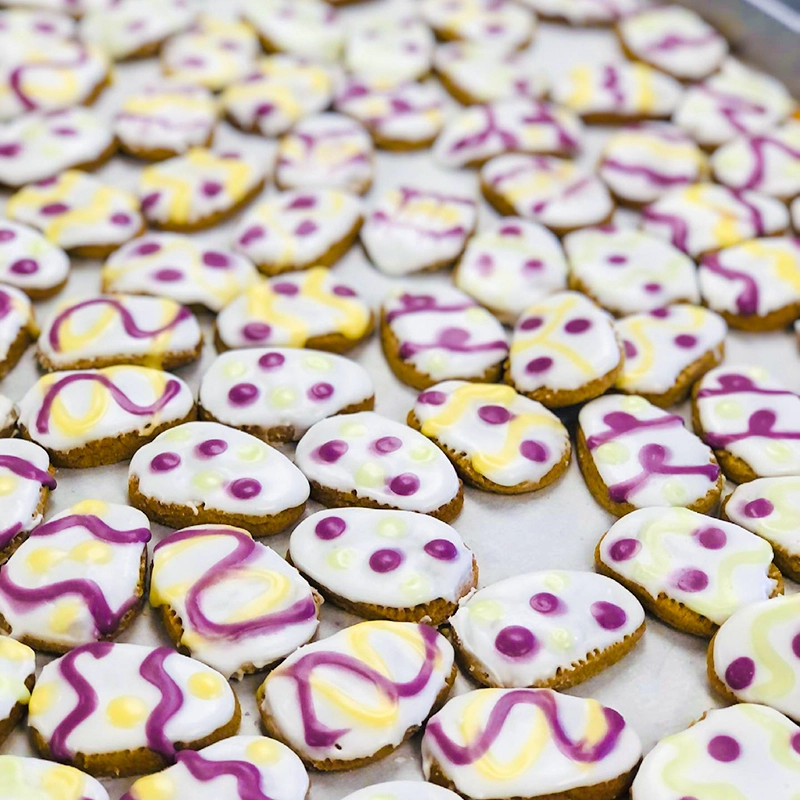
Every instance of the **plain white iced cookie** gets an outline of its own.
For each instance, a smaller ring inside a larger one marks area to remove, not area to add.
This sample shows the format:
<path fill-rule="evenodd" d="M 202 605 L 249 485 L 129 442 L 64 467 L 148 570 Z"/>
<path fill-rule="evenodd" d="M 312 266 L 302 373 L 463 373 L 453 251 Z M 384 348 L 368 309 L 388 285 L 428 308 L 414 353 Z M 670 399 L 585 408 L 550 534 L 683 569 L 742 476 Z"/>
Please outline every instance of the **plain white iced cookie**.
<path fill-rule="evenodd" d="M 31 227 L 3 219 L 0 223 L 0 281 L 23 291 L 33 298 L 47 297 L 60 291 L 66 282 L 70 268 L 70 261 L 64 251 L 52 244 L 38 231 Z"/>
<path fill-rule="evenodd" d="M 3 777 L 4 790 L 8 792 L 8 800 L 49 800 L 52 796 L 52 788 L 66 786 L 74 789 L 82 800 L 109 800 L 109 795 L 99 781 L 72 767 L 54 763 L 48 760 L 7 754 L 0 756 L 0 773 Z"/>

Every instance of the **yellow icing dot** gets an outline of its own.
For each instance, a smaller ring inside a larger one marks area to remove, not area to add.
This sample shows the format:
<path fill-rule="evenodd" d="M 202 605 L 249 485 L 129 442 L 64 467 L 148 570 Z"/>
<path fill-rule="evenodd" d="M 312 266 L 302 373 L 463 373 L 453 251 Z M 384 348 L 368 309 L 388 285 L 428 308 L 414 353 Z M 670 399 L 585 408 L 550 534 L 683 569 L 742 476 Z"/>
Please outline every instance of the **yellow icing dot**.
<path fill-rule="evenodd" d="M 191 430 L 186 427 L 179 426 L 168 431 L 161 435 L 163 441 L 179 443 L 190 441 L 192 436 Z"/>
<path fill-rule="evenodd" d="M 37 683 L 31 695 L 29 706 L 29 714 L 34 716 L 46 713 L 53 705 L 57 699 L 58 695 L 58 687 L 53 683 Z"/>
<path fill-rule="evenodd" d="M 17 479 L 9 475 L 2 475 L 0 478 L 0 496 L 6 496 L 11 494 L 16 490 L 18 483 Z"/>
<path fill-rule="evenodd" d="M 242 460 L 250 462 L 261 461 L 267 453 L 266 448 L 260 445 L 253 444 L 251 445 L 242 445 L 236 452 L 237 456 Z"/>
<path fill-rule="evenodd" d="M 287 408 L 295 405 L 297 394 L 291 387 L 278 387 L 270 392 L 270 402 L 272 406 L 279 408 Z"/>
<path fill-rule="evenodd" d="M 333 361 L 326 356 L 314 354 L 315 355 L 309 355 L 304 358 L 303 363 L 307 368 L 320 371 L 329 371 L 333 366 Z"/>
<path fill-rule="evenodd" d="M 247 371 L 247 365 L 242 361 L 231 361 L 226 364 L 223 369 L 223 373 L 226 377 L 233 378 L 238 378 L 243 376 Z"/>
<path fill-rule="evenodd" d="M 483 308 L 477 306 L 472 308 L 467 309 L 465 313 L 465 317 L 471 321 L 478 323 L 486 320 L 486 313 Z"/>
<path fill-rule="evenodd" d="M 11 661 L 22 661 L 34 658 L 34 652 L 27 646 L 9 637 L 0 637 L 0 658 Z"/>
<path fill-rule="evenodd" d="M 192 484 L 197 488 L 203 490 L 212 490 L 218 488 L 222 485 L 224 479 L 218 472 L 209 470 L 207 471 L 198 472 L 192 479 Z"/>
<path fill-rule="evenodd" d="M 259 765 L 271 765 L 277 763 L 280 759 L 282 754 L 280 746 L 276 741 L 265 738 L 261 738 L 249 743 L 245 751 L 248 759 L 252 762 Z"/>
<path fill-rule="evenodd" d="M 434 456 L 434 449 L 430 446 L 423 444 L 412 446 L 409 452 L 409 457 L 414 461 L 422 463 L 432 460 Z"/>
<path fill-rule="evenodd" d="M 31 552 L 26 559 L 26 564 L 29 570 L 36 574 L 43 574 L 47 572 L 66 557 L 66 553 L 62 550 L 56 548 L 46 547 L 39 547 Z"/>
<path fill-rule="evenodd" d="M 425 360 L 425 364 L 427 371 L 434 373 L 439 371 L 446 367 L 448 362 L 447 356 L 439 353 L 431 353 Z"/>
<path fill-rule="evenodd" d="M 554 648 L 565 651 L 570 649 L 574 643 L 574 635 L 568 630 L 564 628 L 556 628 L 550 632 L 549 637 Z"/>
<path fill-rule="evenodd" d="M 89 564 L 103 564 L 108 563 L 112 560 L 113 552 L 111 546 L 103 542 L 95 541 L 86 541 L 74 547 L 70 552 L 70 556 L 73 560 Z"/>
<path fill-rule="evenodd" d="M 747 369 L 746 372 L 748 376 L 757 381 L 763 381 L 769 379 L 769 373 L 762 367 L 754 366 Z"/>
<path fill-rule="evenodd" d="M 131 728 L 140 724 L 148 716 L 148 708 L 144 701 L 137 697 L 131 696 L 121 696 L 115 698 L 109 702 L 106 708 L 106 717 L 112 725 L 118 728 Z"/>
<path fill-rule="evenodd" d="M 360 423 L 354 422 L 344 422 L 339 429 L 341 435 L 348 437 L 359 437 L 365 435 L 367 431 L 366 426 Z"/>
<path fill-rule="evenodd" d="M 766 445 L 765 450 L 766 455 L 773 460 L 779 462 L 788 462 L 792 457 L 793 452 L 791 446 L 784 442 L 776 441 L 771 441 Z"/>
<path fill-rule="evenodd" d="M 407 531 L 407 525 L 405 521 L 399 518 L 387 518 L 380 521 L 376 528 L 378 535 L 387 538 L 399 538 L 405 535 Z"/>
<path fill-rule="evenodd" d="M 190 677 L 188 683 L 189 690 L 196 698 L 209 700 L 221 697 L 224 691 L 223 681 L 214 674 L 207 672 L 197 672 Z"/>
<path fill-rule="evenodd" d="M 108 504 L 104 501 L 93 499 L 87 499 L 80 502 L 73 506 L 71 510 L 74 514 L 101 516 L 108 510 Z"/>
<path fill-rule="evenodd" d="M 622 399 L 621 405 L 624 410 L 633 413 L 640 412 L 646 410 L 648 406 L 648 402 L 644 398 L 637 396 L 627 396 Z"/>
<path fill-rule="evenodd" d="M 49 618 L 49 623 L 52 630 L 57 633 L 63 633 L 67 632 L 77 619 L 82 609 L 82 605 L 78 602 L 74 600 L 64 600 L 57 603 Z"/>
<path fill-rule="evenodd" d="M 85 779 L 82 773 L 67 766 L 55 765 L 42 774 L 40 779 L 42 788 L 53 798 L 59 800 L 77 800 L 84 794 Z"/>
<path fill-rule="evenodd" d="M 167 775 L 163 773 L 146 776 L 138 779 L 132 787 L 132 796 L 138 800 L 173 800 L 175 793 L 175 788 L 172 779 Z"/>
<path fill-rule="evenodd" d="M 630 452 L 628 448 L 620 442 L 615 442 L 607 442 L 599 446 L 595 451 L 594 456 L 596 461 L 606 464 L 622 464 L 630 458 Z"/>
<path fill-rule="evenodd" d="M 401 585 L 401 589 L 408 599 L 410 603 L 416 604 L 426 599 L 430 596 L 430 582 L 423 574 L 412 574 L 405 579 Z"/>
<path fill-rule="evenodd" d="M 545 575 L 544 582 L 545 586 L 551 590 L 556 591 L 565 588 L 569 582 L 568 578 L 564 573 L 552 572 Z"/>
<path fill-rule="evenodd" d="M 733 400 L 724 400 L 717 402 L 714 408 L 716 414 L 722 418 L 731 420 L 741 418 L 743 415 L 743 410 L 741 405 L 737 402 Z"/>
<path fill-rule="evenodd" d="M 327 556 L 326 561 L 332 567 L 338 569 L 349 569 L 354 562 L 355 556 L 355 551 L 349 548 L 340 548 L 335 550 L 334 550 Z"/>
<path fill-rule="evenodd" d="M 360 467 L 355 475 L 355 481 L 357 486 L 366 487 L 380 487 L 385 481 L 385 472 L 381 466 L 373 462 L 367 462 Z"/>
<path fill-rule="evenodd" d="M 505 615 L 505 611 L 503 607 L 499 602 L 492 600 L 481 600 L 468 605 L 470 615 L 481 621 L 490 622 L 503 619 Z"/>
<path fill-rule="evenodd" d="M 665 482 L 662 492 L 664 497 L 671 505 L 678 506 L 684 505 L 688 499 L 687 491 L 683 484 L 678 479 L 670 479 Z"/>

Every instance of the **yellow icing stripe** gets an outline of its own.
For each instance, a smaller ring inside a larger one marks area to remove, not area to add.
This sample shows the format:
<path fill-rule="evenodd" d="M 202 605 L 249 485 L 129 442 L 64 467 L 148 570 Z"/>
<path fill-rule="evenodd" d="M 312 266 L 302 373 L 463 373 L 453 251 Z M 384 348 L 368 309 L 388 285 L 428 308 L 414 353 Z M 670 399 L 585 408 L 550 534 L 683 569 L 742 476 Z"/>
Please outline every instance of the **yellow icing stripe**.
<path fill-rule="evenodd" d="M 566 99 L 565 105 L 571 108 L 584 109 L 591 106 L 594 93 L 593 66 L 586 64 L 576 65 L 570 72 L 569 75 L 572 90 Z"/>
<path fill-rule="evenodd" d="M 668 788 L 675 792 L 676 798 L 685 797 L 701 797 L 705 800 L 748 800 L 731 782 L 696 780 L 691 778 L 688 773 L 695 767 L 703 749 L 689 730 L 661 740 L 660 748 L 670 747 L 674 752 L 674 756 L 665 763 L 662 773 L 662 777 Z"/>
<path fill-rule="evenodd" d="M 290 580 L 286 575 L 270 570 L 250 568 L 236 571 L 235 580 L 242 583 L 256 580 L 266 585 L 264 589 L 253 599 L 245 603 L 225 620 L 225 623 L 236 623 L 253 619 L 260 617 L 272 611 L 284 601 L 292 588 Z"/>
<path fill-rule="evenodd" d="M 767 701 L 788 696 L 795 688 L 796 680 L 794 668 L 782 657 L 773 644 L 773 634 L 775 628 L 800 618 L 800 595 L 786 600 L 777 602 L 755 618 L 752 633 L 752 644 L 759 661 L 757 689 L 760 699 Z M 761 665 L 766 669 L 769 677 L 762 680 Z"/>
<path fill-rule="evenodd" d="M 759 261 L 771 266 L 777 278 L 787 283 L 794 289 L 800 291 L 800 270 L 798 270 L 796 257 L 785 249 L 781 249 L 779 243 L 776 247 L 759 240 L 753 240 L 742 245 L 743 250 Z"/>

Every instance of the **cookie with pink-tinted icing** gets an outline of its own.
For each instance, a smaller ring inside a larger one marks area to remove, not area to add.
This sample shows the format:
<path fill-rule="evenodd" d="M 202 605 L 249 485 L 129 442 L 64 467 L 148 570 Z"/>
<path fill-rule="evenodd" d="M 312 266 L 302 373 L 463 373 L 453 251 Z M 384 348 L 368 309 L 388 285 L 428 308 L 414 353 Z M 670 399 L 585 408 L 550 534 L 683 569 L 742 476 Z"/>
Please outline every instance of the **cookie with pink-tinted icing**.
<path fill-rule="evenodd" d="M 639 12 L 652 6 L 652 0 L 522 0 L 523 4 L 535 11 L 540 18 L 552 21 L 562 22 L 579 27 L 586 26 L 604 26 L 613 25 L 628 16 Z"/>
<path fill-rule="evenodd" d="M 25 712 L 35 680 L 35 653 L 31 648 L 7 636 L 0 635 L 0 744 L 2 744 Z M 8 784 L 4 782 L 4 788 L 8 790 Z"/>
<path fill-rule="evenodd" d="M 0 223 L 0 282 L 22 290 L 33 299 L 43 299 L 61 291 L 65 285 L 70 269 L 69 259 L 63 250 L 49 242 L 40 232 L 29 226 L 3 219 Z"/>
<path fill-rule="evenodd" d="M 693 511 L 708 512 L 718 504 L 722 486 L 722 473 L 711 449 L 685 427 L 682 417 L 662 410 L 640 396 L 606 395 L 587 404 L 580 410 L 577 443 L 578 461 L 588 488 L 599 504 L 614 515 L 622 516 L 644 507 L 686 507 Z"/>
<path fill-rule="evenodd" d="M 16 366 L 28 347 L 38 337 L 39 333 L 32 303 L 25 293 L 11 286 L 0 284 L 0 378 L 4 377 Z"/>

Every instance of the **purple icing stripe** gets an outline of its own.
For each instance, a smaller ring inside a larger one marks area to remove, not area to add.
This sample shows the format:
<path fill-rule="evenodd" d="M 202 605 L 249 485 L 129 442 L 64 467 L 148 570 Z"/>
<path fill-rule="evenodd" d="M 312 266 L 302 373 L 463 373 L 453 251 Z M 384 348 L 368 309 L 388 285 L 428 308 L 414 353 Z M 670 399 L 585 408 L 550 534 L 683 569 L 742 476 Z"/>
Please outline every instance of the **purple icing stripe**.
<path fill-rule="evenodd" d="M 9 76 L 9 86 L 26 111 L 34 110 L 39 107 L 23 90 L 23 83 L 27 72 L 41 69 L 59 71 L 81 66 L 88 61 L 88 51 L 82 50 L 79 56 L 75 59 L 67 61 L 47 61 L 35 63 L 25 63 L 13 69 Z"/>
<path fill-rule="evenodd" d="M 702 267 L 715 274 L 729 281 L 739 281 L 743 283 L 742 289 L 736 300 L 736 305 L 740 314 L 746 316 L 756 314 L 758 310 L 759 294 L 758 285 L 756 281 L 750 274 L 724 266 L 721 262 L 720 253 L 715 253 L 704 258 L 701 263 Z"/>
<path fill-rule="evenodd" d="M 5 468 L 21 478 L 38 482 L 43 486 L 51 490 L 55 489 L 57 485 L 55 478 L 46 470 L 41 470 L 29 461 L 25 459 L 10 455 L 0 455 L 0 468 Z"/>
<path fill-rule="evenodd" d="M 154 650 L 145 658 L 139 669 L 140 675 L 160 692 L 161 698 L 155 709 L 151 712 L 145 724 L 145 734 L 149 748 L 167 758 L 173 758 L 176 752 L 175 744 L 167 737 L 165 729 L 169 721 L 177 714 L 184 702 L 183 694 L 179 686 L 166 671 L 164 663 L 169 656 L 175 653 L 170 648 L 162 647 Z"/>
<path fill-rule="evenodd" d="M 477 307 L 477 303 L 471 301 L 448 305 L 439 305 L 434 295 L 404 293 L 397 298 L 403 307 L 386 312 L 386 321 L 390 323 L 397 318 L 409 314 L 429 312 L 449 313 L 466 310 Z"/>
<path fill-rule="evenodd" d="M 690 184 L 696 180 L 696 175 L 667 175 L 656 171 L 643 165 L 626 164 L 613 158 L 604 158 L 601 164 L 601 169 L 608 169 L 630 175 L 640 176 L 645 178 L 651 183 L 660 187 L 667 187 Z"/>
<path fill-rule="evenodd" d="M 269 796 L 262 791 L 261 786 L 262 780 L 260 770 L 253 764 L 246 761 L 216 761 L 206 759 L 199 753 L 188 749 L 177 754 L 176 761 L 186 767 L 194 779 L 204 783 L 212 781 L 219 777 L 228 776 L 235 780 L 238 800 L 272 800 Z M 226 794 L 225 800 L 232 800 L 231 796 Z"/>
<path fill-rule="evenodd" d="M 752 379 L 740 374 L 729 374 L 719 376 L 717 380 L 719 384 L 718 388 L 707 387 L 700 390 L 697 396 L 699 400 L 710 397 L 723 396 L 745 393 L 750 393 L 762 395 L 774 395 L 778 396 L 793 395 L 792 391 L 781 389 L 765 389 L 757 386 Z"/>
<path fill-rule="evenodd" d="M 592 450 L 603 444 L 626 434 L 637 430 L 678 426 L 683 426 L 683 419 L 677 415 L 665 415 L 649 420 L 639 420 L 629 412 L 610 412 L 603 417 L 603 422 L 608 426 L 608 430 L 589 436 L 586 440 L 587 447 Z"/>

